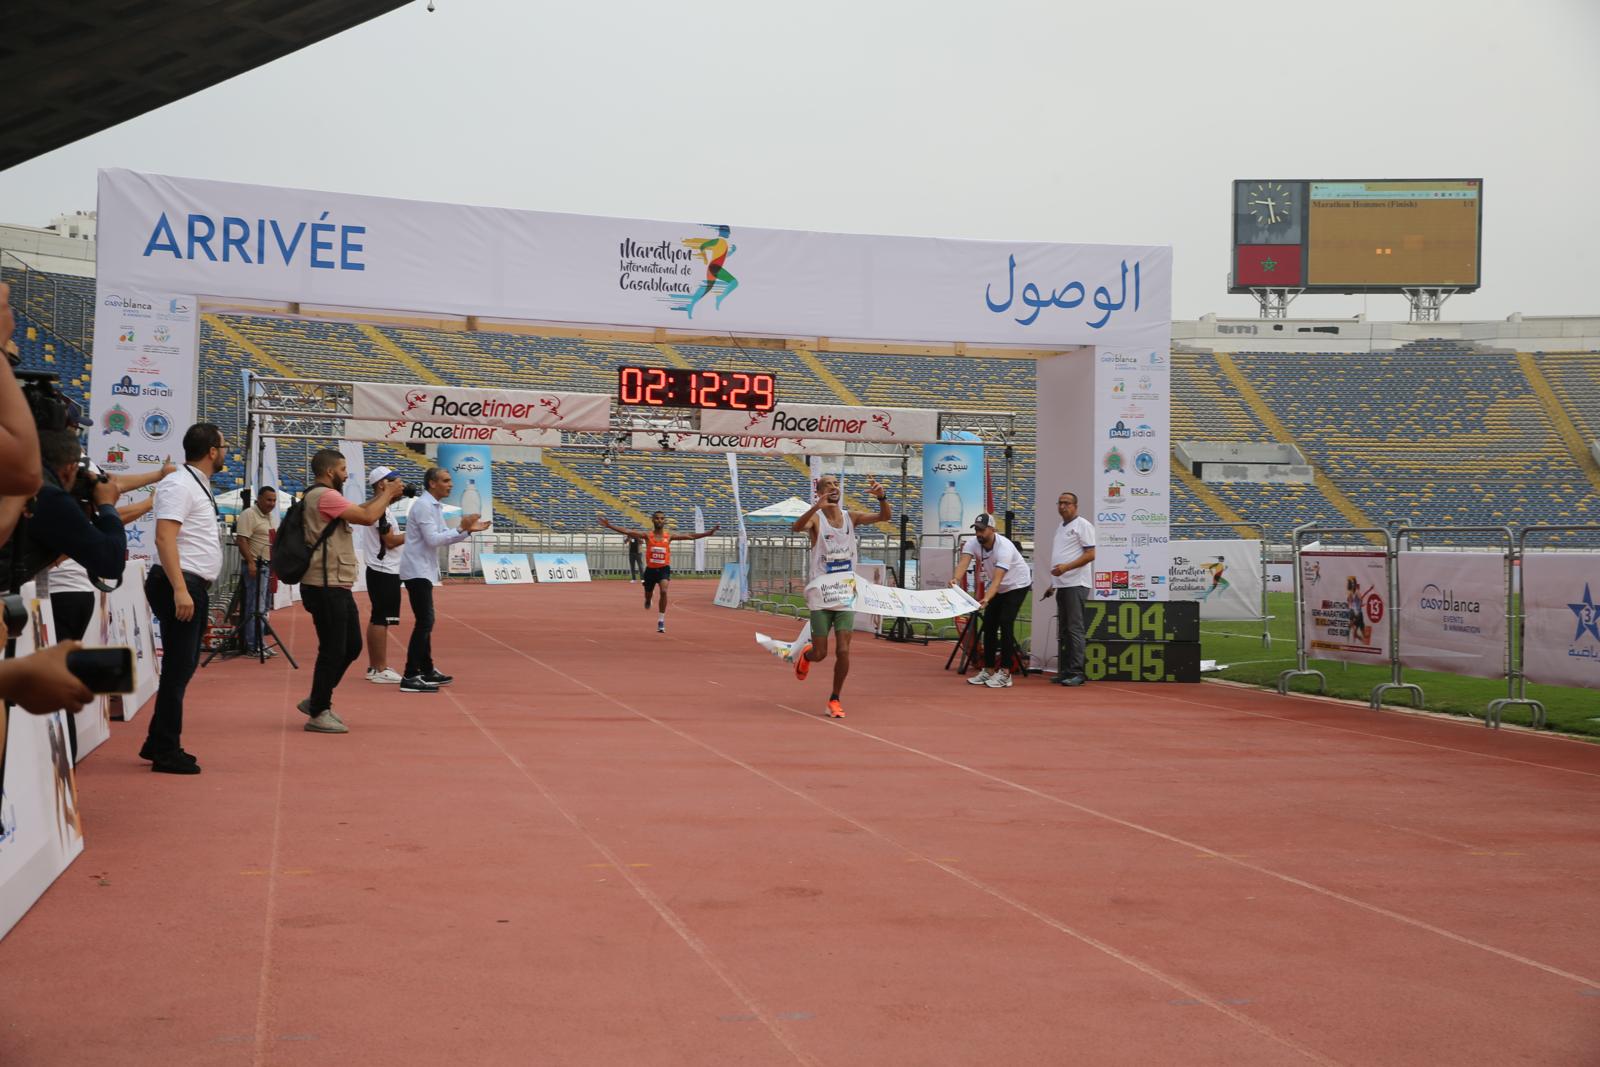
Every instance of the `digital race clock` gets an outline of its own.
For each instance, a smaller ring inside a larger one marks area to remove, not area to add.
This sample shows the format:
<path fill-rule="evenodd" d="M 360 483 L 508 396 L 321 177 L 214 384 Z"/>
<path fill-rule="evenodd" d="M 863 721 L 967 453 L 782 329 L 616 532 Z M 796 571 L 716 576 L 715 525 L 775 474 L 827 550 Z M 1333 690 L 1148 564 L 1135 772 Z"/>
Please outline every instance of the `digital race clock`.
<path fill-rule="evenodd" d="M 775 404 L 775 376 L 762 372 L 733 372 L 625 365 L 618 368 L 618 405 L 625 406 L 719 409 L 764 412 L 772 410 Z"/>
<path fill-rule="evenodd" d="M 1110 602 L 1091 601 L 1085 605 L 1085 674 L 1089 681 L 1192 682 L 1200 681 L 1199 604 L 1193 601 L 1149 602 L 1128 601 Z"/>

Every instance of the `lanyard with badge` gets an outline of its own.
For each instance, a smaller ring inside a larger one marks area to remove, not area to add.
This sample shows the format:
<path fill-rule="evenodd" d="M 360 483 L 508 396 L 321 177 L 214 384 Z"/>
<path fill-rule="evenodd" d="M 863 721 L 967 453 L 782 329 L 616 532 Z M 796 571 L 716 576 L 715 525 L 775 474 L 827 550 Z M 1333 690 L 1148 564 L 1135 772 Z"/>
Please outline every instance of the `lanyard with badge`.
<path fill-rule="evenodd" d="M 213 510 L 216 523 L 219 527 L 223 525 L 223 516 L 209 487 L 194 468 L 186 463 L 183 468 L 188 472 L 199 487 Z"/>

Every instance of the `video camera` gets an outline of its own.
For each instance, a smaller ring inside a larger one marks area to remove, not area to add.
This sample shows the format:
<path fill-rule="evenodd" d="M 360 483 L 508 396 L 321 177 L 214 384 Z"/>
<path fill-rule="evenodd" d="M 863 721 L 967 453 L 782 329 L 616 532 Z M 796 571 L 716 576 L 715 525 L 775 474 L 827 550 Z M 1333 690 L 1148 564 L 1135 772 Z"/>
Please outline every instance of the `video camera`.
<path fill-rule="evenodd" d="M 29 405 L 36 428 L 41 432 L 80 428 L 83 421 L 81 408 L 61 390 L 58 375 L 42 372 L 16 370 L 15 376 Z"/>
<path fill-rule="evenodd" d="M 78 432 L 84 421 L 82 409 L 62 389 L 57 375 L 43 372 L 16 370 L 15 375 L 39 433 Z M 55 542 L 44 530 L 29 536 L 30 516 L 25 513 L 12 536 L 0 549 L 0 585 L 12 592 L 52 562 L 60 553 L 46 546 Z M 84 455 L 79 462 L 78 473 L 69 494 L 83 507 L 86 517 L 94 514 L 93 496 L 96 485 L 109 481 L 109 477 Z"/>

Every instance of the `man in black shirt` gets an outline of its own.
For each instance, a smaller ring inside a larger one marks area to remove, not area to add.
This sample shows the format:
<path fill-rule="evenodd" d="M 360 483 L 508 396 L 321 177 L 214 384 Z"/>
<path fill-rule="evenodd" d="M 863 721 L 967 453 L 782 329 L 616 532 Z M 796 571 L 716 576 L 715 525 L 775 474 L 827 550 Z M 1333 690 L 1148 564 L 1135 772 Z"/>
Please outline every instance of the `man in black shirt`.
<path fill-rule="evenodd" d="M 115 480 L 96 483 L 92 492 L 94 518 L 87 516 L 81 503 L 71 493 L 78 477 L 82 449 L 75 430 L 53 430 L 39 433 L 44 472 L 43 481 L 27 523 L 28 536 L 34 546 L 48 546 L 54 554 L 47 563 L 62 555 L 82 565 L 92 577 L 107 581 L 120 579 L 124 571 L 127 554 L 124 524 L 115 506 L 121 492 Z"/>

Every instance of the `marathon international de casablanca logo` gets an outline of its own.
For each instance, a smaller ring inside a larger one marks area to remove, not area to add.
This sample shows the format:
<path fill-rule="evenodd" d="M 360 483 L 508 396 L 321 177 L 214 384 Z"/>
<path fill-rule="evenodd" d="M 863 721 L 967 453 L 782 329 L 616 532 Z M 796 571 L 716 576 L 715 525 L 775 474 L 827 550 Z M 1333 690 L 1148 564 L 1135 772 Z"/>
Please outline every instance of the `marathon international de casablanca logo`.
<path fill-rule="evenodd" d="M 739 280 L 726 266 L 738 247 L 731 240 L 731 226 L 707 224 L 710 235 L 696 235 L 682 238 L 676 244 L 669 240 L 641 243 L 630 238 L 622 241 L 619 247 L 619 287 L 625 291 L 658 294 L 674 311 L 683 312 L 692 321 L 704 298 L 713 297 L 712 311 L 720 309 L 725 299 L 739 287 Z"/>

